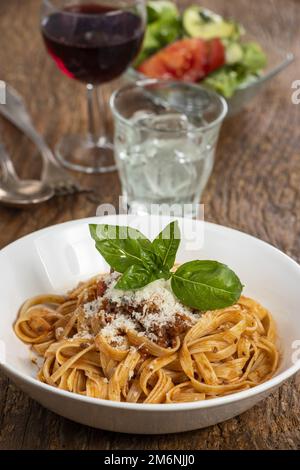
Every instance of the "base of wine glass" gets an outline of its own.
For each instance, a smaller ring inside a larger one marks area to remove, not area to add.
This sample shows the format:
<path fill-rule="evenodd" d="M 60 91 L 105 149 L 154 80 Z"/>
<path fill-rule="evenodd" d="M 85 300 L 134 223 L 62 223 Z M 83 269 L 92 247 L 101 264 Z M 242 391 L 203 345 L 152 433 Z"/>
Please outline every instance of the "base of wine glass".
<path fill-rule="evenodd" d="M 89 174 L 98 173 L 106 173 L 114 171 L 117 169 L 115 164 L 113 146 L 105 137 L 100 138 L 96 143 L 91 138 L 72 135 L 64 137 L 58 144 L 56 147 L 56 154 L 59 161 L 66 167 L 73 170 Z"/>

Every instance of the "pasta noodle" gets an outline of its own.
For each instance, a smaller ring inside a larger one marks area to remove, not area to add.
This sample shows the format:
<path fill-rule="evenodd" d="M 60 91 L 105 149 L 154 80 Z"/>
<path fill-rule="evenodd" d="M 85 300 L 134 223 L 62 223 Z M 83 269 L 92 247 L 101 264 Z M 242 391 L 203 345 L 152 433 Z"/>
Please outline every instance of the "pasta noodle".
<path fill-rule="evenodd" d="M 96 398 L 137 403 L 171 403 L 199 401 L 222 396 L 247 389 L 269 379 L 277 369 L 279 356 L 276 344 L 276 334 L 274 322 L 269 312 L 258 303 L 250 298 L 241 297 L 238 303 L 225 309 L 205 312 L 189 312 L 182 306 L 181 316 L 175 317 L 165 310 L 165 322 L 157 328 L 158 317 L 153 316 L 153 294 L 150 304 L 142 304 L 141 308 L 127 309 L 113 297 L 108 301 L 104 299 L 110 273 L 81 284 L 66 296 L 52 295 L 41 295 L 26 301 L 21 308 L 14 328 L 17 335 L 22 341 L 30 345 L 37 354 L 44 359 L 38 374 L 38 380 L 60 389 Z M 118 334 L 106 335 L 114 323 Z M 111 308 L 119 305 L 117 312 Z M 157 318 L 150 324 L 151 317 Z M 140 329 L 134 328 L 137 323 Z"/>

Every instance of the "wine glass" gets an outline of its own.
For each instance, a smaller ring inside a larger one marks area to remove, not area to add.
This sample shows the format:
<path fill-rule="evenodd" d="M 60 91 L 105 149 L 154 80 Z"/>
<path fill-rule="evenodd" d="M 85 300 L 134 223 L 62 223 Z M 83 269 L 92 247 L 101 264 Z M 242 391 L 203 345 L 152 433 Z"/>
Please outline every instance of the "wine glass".
<path fill-rule="evenodd" d="M 106 173 L 116 169 L 113 152 L 113 146 L 104 135 L 99 135 L 96 128 L 97 116 L 101 117 L 99 85 L 119 77 L 136 57 L 141 47 L 145 31 L 146 15 L 145 0 L 42 0 L 41 29 L 44 41 L 48 52 L 62 72 L 69 77 L 86 84 L 87 90 L 89 125 L 89 132 L 87 138 L 76 135 L 65 136 L 57 147 L 57 157 L 66 167 L 87 173 Z"/>

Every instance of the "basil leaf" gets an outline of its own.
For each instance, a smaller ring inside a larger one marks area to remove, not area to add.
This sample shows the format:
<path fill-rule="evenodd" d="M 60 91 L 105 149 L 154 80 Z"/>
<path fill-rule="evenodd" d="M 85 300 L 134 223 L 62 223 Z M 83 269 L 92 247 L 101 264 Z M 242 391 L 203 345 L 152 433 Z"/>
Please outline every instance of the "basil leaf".
<path fill-rule="evenodd" d="M 125 226 L 99 225 L 91 224 L 89 227 L 92 238 L 95 240 L 97 249 L 101 254 L 109 265 L 117 272 L 123 273 L 132 265 L 139 265 L 147 267 L 147 263 L 148 257 L 147 252 L 152 251 L 152 247 L 151 243 L 142 233 L 135 229 Z"/>
<path fill-rule="evenodd" d="M 155 270 L 158 268 L 159 264 L 159 260 L 157 256 L 153 250 L 152 247 L 150 247 L 151 249 L 144 248 L 141 253 L 141 258 L 143 262 L 143 265 L 149 270 Z"/>
<path fill-rule="evenodd" d="M 131 265 L 125 272 L 118 281 L 115 287 L 116 289 L 127 290 L 133 290 L 142 288 L 148 284 L 156 279 L 156 277 L 144 267 L 139 265 Z"/>
<path fill-rule="evenodd" d="M 152 246 L 155 252 L 159 257 L 162 267 L 170 270 L 174 266 L 176 255 L 180 242 L 180 231 L 179 226 L 177 221 L 174 221 L 167 226 L 163 230 L 152 243 Z"/>
<path fill-rule="evenodd" d="M 243 287 L 238 277 L 229 267 L 216 261 L 202 261 L 198 260 L 186 263 L 180 266 L 176 272 L 172 275 L 171 286 L 173 291 L 176 296 L 184 305 L 204 311 L 224 308 L 233 304 L 239 299 Z"/>

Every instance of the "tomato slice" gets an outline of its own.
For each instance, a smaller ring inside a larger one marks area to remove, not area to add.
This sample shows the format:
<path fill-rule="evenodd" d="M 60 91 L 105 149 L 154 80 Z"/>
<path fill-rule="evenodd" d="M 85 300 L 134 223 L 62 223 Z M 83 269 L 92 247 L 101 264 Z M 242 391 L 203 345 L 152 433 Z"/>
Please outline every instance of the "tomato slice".
<path fill-rule="evenodd" d="M 217 38 L 208 41 L 208 58 L 207 65 L 208 63 L 207 74 L 208 74 L 221 67 L 225 64 L 225 48 L 221 40 Z"/>
<path fill-rule="evenodd" d="M 218 38 L 211 41 L 206 41 L 199 38 L 192 38 L 177 41 L 163 49 L 142 63 L 138 69 L 142 73 L 147 76 L 153 78 L 180 80 L 190 82 L 196 82 L 201 80 L 209 73 L 225 63 L 225 52 L 223 44 Z"/>
<path fill-rule="evenodd" d="M 202 78 L 205 74 L 205 69 L 207 65 L 207 49 L 205 41 L 198 39 L 183 39 L 172 44 L 163 49 L 142 63 L 138 70 L 145 75 L 153 78 L 172 79 L 182 80 L 194 82 Z"/>
<path fill-rule="evenodd" d="M 168 71 L 165 63 L 164 62 L 164 57 L 160 52 L 150 57 L 139 66 L 138 71 L 148 77 L 153 78 L 166 79 L 166 80 L 174 78 L 170 71 Z"/>

